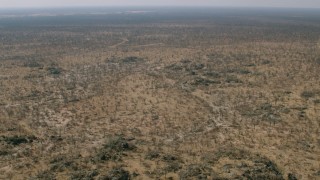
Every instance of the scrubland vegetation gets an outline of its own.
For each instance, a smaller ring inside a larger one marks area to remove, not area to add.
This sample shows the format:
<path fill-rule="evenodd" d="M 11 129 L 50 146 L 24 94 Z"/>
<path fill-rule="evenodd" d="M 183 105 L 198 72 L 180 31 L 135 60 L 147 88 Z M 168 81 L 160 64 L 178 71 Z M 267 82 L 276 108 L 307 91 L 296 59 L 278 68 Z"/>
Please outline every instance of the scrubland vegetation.
<path fill-rule="evenodd" d="M 320 123 L 320 16 L 298 16 L 268 13 L 261 15 L 240 13 L 236 18 L 223 13 L 199 15 L 186 20 L 173 12 L 169 18 L 161 13 L 148 18 L 151 14 L 120 14 L 115 23 L 106 15 L 51 17 L 21 17 L 0 19 L 0 179 L 110 179 L 114 180 L 139 179 L 320 179 Z"/>

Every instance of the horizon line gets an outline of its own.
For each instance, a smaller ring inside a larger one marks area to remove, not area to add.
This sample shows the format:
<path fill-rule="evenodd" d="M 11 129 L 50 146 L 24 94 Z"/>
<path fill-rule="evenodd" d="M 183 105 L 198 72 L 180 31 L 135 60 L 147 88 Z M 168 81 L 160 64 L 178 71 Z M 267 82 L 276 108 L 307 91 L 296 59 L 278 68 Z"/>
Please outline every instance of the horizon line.
<path fill-rule="evenodd" d="M 52 9 L 73 8 L 196 8 L 242 8 L 255 9 L 253 8 L 260 9 L 273 9 L 271 8 L 278 9 L 320 9 L 320 7 L 304 7 L 276 6 L 227 6 L 207 5 L 195 5 L 197 6 L 191 5 L 101 5 L 74 5 L 70 6 L 68 5 L 64 6 L 66 5 L 61 6 L 60 5 L 56 6 L 15 6 L 1 7 L 0 5 L 0 9 Z"/>

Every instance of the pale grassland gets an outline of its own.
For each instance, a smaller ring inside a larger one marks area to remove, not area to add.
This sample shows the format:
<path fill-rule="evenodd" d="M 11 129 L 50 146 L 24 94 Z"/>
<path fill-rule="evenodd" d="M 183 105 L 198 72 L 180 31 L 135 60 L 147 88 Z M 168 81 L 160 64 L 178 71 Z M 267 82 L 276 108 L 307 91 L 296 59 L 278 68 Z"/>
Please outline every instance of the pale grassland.
<path fill-rule="evenodd" d="M 99 27 L 95 30 L 77 32 L 79 27 L 60 27 L 52 31 L 45 30 L 39 39 L 31 29 L 19 30 L 1 29 L 0 35 L 9 38 L 16 37 L 17 41 L 3 41 L 0 51 L 0 179 L 129 179 L 266 179 L 320 179 L 320 143 L 319 135 L 320 109 L 320 56 L 317 41 L 320 31 L 302 30 L 295 30 L 293 24 L 287 24 L 288 32 L 284 32 L 274 24 L 252 26 L 213 24 L 204 23 L 190 24 L 176 22 L 147 25 L 129 25 L 119 31 L 119 27 Z M 287 35 L 296 31 L 300 37 Z M 30 36 L 24 41 L 27 32 Z"/>

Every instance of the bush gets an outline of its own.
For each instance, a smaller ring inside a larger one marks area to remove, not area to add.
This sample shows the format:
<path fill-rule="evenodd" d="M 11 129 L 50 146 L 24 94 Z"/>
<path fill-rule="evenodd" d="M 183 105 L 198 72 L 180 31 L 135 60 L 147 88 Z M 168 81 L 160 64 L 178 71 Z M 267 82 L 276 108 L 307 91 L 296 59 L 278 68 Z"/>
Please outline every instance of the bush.
<path fill-rule="evenodd" d="M 120 167 L 117 167 L 108 172 L 108 174 L 104 177 L 101 179 L 108 180 L 129 180 L 130 178 L 130 174 L 129 172 L 125 170 Z"/>
<path fill-rule="evenodd" d="M 291 173 L 289 173 L 288 176 L 288 180 L 297 180 L 297 179 L 295 175 Z"/>
<path fill-rule="evenodd" d="M 29 61 L 25 63 L 24 64 L 25 67 L 36 68 L 41 68 L 44 66 L 39 63 L 35 61 Z"/>
<path fill-rule="evenodd" d="M 146 158 L 147 159 L 151 160 L 154 159 L 159 158 L 160 157 L 160 153 L 157 151 L 149 151 L 148 153 L 147 151 Z"/>
<path fill-rule="evenodd" d="M 218 73 L 213 71 L 208 71 L 210 72 L 205 72 L 204 76 L 205 75 L 213 78 L 219 78 L 222 76 Z"/>
<path fill-rule="evenodd" d="M 169 154 L 167 154 L 163 156 L 162 159 L 167 162 L 170 162 L 175 161 L 179 159 L 177 156 Z"/>
<path fill-rule="evenodd" d="M 124 151 L 127 151 L 134 150 L 136 147 L 126 139 L 124 137 L 120 136 L 115 136 L 117 137 L 111 137 L 103 147 L 97 155 L 96 160 L 99 161 L 108 161 L 106 160 L 120 161 Z"/>
<path fill-rule="evenodd" d="M 281 173 L 278 169 L 276 165 L 272 162 L 268 160 L 264 160 L 260 161 L 256 161 L 255 167 L 246 170 L 242 176 L 248 179 L 269 179 L 280 180 L 284 180 Z M 261 163 L 262 165 L 258 164 Z"/>
<path fill-rule="evenodd" d="M 56 179 L 54 174 L 51 172 L 47 170 L 45 171 L 39 172 L 35 177 L 31 177 L 30 180 L 54 180 Z"/>
<path fill-rule="evenodd" d="M 1 150 L 0 152 L 0 156 L 5 156 L 9 154 L 9 152 Z"/>
<path fill-rule="evenodd" d="M 181 65 L 177 64 L 172 64 L 166 67 L 166 68 L 173 71 L 180 71 L 184 69 L 185 68 Z"/>
<path fill-rule="evenodd" d="M 104 148 L 109 149 L 116 151 L 125 151 L 132 150 L 136 148 L 134 145 L 129 143 L 128 140 L 121 136 L 118 136 L 110 138 L 106 144 L 105 143 Z"/>
<path fill-rule="evenodd" d="M 208 176 L 213 176 L 211 175 L 215 174 L 212 169 L 208 166 L 201 164 L 191 164 L 193 165 L 189 165 L 186 169 L 183 170 L 179 173 L 180 179 L 208 179 Z"/>
<path fill-rule="evenodd" d="M 48 70 L 50 74 L 54 75 L 58 75 L 61 74 L 62 70 L 61 68 L 57 67 L 50 67 L 46 70 Z"/>
<path fill-rule="evenodd" d="M 19 145 L 25 143 L 32 142 L 32 137 L 29 141 L 28 137 L 18 136 L 14 136 L 12 137 L 5 137 L 4 140 L 6 142 L 9 144 L 15 145 Z"/>
<path fill-rule="evenodd" d="M 71 174 L 71 178 L 69 179 L 76 180 L 82 180 L 84 179 L 89 180 L 93 180 L 94 178 L 95 177 L 100 174 L 99 173 L 97 170 L 88 171 L 84 171 L 80 170 L 81 171 L 77 171 Z"/>
<path fill-rule="evenodd" d="M 201 85 L 209 86 L 211 84 L 220 84 L 220 81 L 215 81 L 207 79 L 201 78 L 202 77 L 197 77 L 197 79 L 196 77 L 192 83 L 192 85 L 198 86 Z"/>
<path fill-rule="evenodd" d="M 250 74 L 251 72 L 251 71 L 244 69 L 240 69 L 239 72 L 241 74 Z"/>
<path fill-rule="evenodd" d="M 122 60 L 123 63 L 135 63 L 143 60 L 143 59 L 138 57 L 132 56 L 128 57 L 127 57 L 123 59 Z"/>
<path fill-rule="evenodd" d="M 226 78 L 226 82 L 229 83 L 242 83 L 242 81 L 235 76 L 229 76 Z"/>
<path fill-rule="evenodd" d="M 314 101 L 315 104 L 320 104 L 320 99 L 317 99 L 315 100 Z"/>
<path fill-rule="evenodd" d="M 177 162 L 169 162 L 165 168 L 165 172 L 176 172 L 181 169 L 181 165 Z"/>
<path fill-rule="evenodd" d="M 305 98 L 306 99 L 311 98 L 315 96 L 315 93 L 311 91 L 304 91 L 301 93 L 301 97 Z"/>
<path fill-rule="evenodd" d="M 263 65 L 270 64 L 272 62 L 269 60 L 263 60 L 262 63 Z"/>
<path fill-rule="evenodd" d="M 259 154 L 255 154 L 245 150 L 239 149 L 235 147 L 226 147 L 224 148 L 220 148 L 211 158 L 213 162 L 217 162 L 220 158 L 225 158 L 229 159 L 228 164 L 225 164 L 224 167 L 226 173 L 225 175 L 221 174 L 222 176 L 228 175 L 229 177 L 230 173 L 235 171 L 240 173 L 231 175 L 233 176 L 228 178 L 233 179 L 265 179 L 284 180 L 283 176 L 276 164 L 267 158 L 262 156 Z M 197 169 L 194 169 L 194 172 L 196 172 Z M 239 165 L 239 161 L 242 163 Z M 246 163 L 249 161 L 250 163 Z"/>

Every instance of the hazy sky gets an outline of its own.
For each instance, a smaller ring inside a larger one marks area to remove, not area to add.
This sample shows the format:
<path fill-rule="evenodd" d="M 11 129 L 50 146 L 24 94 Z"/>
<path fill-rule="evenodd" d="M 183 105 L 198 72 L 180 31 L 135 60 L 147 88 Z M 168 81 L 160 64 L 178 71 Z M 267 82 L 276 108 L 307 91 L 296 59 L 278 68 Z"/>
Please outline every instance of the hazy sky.
<path fill-rule="evenodd" d="M 159 6 L 157 5 L 164 6 L 227 6 L 262 7 L 299 7 L 304 8 L 309 7 L 316 8 L 320 8 L 320 0 L 0 0 L 0 8 L 13 7 L 46 7 L 69 6 Z"/>

